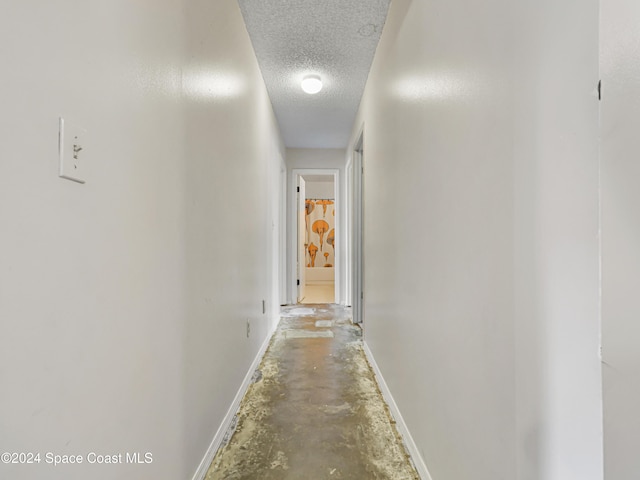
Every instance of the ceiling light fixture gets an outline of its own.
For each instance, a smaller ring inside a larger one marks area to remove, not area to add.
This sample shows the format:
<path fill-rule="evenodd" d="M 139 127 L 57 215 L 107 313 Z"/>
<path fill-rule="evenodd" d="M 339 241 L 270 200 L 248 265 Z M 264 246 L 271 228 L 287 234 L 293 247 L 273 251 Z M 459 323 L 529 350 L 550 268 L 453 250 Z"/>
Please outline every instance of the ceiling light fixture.
<path fill-rule="evenodd" d="M 301 85 L 303 91 L 309 94 L 315 94 L 319 92 L 322 88 L 322 82 L 319 75 L 311 74 L 313 75 L 308 75 L 303 78 Z"/>

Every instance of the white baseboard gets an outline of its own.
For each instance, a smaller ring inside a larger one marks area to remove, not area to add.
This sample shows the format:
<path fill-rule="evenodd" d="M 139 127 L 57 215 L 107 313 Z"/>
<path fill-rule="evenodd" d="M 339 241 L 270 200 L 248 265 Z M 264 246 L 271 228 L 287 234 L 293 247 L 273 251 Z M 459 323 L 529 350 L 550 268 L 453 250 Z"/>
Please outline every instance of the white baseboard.
<path fill-rule="evenodd" d="M 191 480 L 204 480 L 204 479 L 216 453 L 220 447 L 224 439 L 225 435 L 229 429 L 239 409 L 240 404 L 247 390 L 251 383 L 255 371 L 260 364 L 263 357 L 276 330 L 279 320 L 274 323 L 274 324 L 253 361 L 235 397 L 204 456 Z"/>
<path fill-rule="evenodd" d="M 433 480 L 429 472 L 416 444 L 413 439 L 393 397 L 366 342 L 363 342 L 363 347 L 367 358 L 373 370 L 384 398 L 388 405 L 392 415 L 395 420 L 397 429 L 401 436 L 413 463 L 419 475 L 422 480 Z"/>

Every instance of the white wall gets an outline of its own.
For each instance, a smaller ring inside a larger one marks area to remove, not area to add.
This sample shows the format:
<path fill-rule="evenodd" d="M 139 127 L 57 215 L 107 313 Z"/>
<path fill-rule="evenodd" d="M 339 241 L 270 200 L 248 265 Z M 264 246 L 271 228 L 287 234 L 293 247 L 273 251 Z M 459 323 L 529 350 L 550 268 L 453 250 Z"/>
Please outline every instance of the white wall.
<path fill-rule="evenodd" d="M 515 478 L 515 382 L 514 371 L 512 198 L 510 69 L 512 65 L 508 24 L 503 26 L 505 3 L 393 1 L 354 128 L 353 143 L 364 121 L 364 313 L 365 337 L 434 480 L 457 479 L 494 480 Z"/>
<path fill-rule="evenodd" d="M 308 199 L 335 199 L 334 182 L 318 181 L 311 181 L 307 180 L 305 183 L 305 194 Z"/>
<path fill-rule="evenodd" d="M 637 26 L 640 21 L 640 3 L 633 0 L 614 1 L 602 0 L 601 5 L 601 64 L 602 86 L 601 118 L 602 132 L 601 163 L 602 181 L 602 332 L 604 401 L 605 480 L 625 480 L 637 477 L 640 470 L 640 416 L 637 409 L 640 402 L 640 324 L 640 299 L 637 292 L 640 281 L 640 219 L 637 212 L 640 201 L 638 182 L 640 175 L 640 138 L 637 133 L 640 117 L 640 33 Z"/>
<path fill-rule="evenodd" d="M 345 159 L 346 151 L 342 149 L 309 149 L 287 148 L 286 153 L 287 175 L 290 180 L 294 169 L 339 169 L 339 179 L 336 187 L 337 199 L 346 198 L 345 183 Z M 338 202 L 336 213 L 338 219 L 336 223 L 336 244 L 346 245 L 344 235 L 346 224 L 346 202 Z M 343 303 L 345 296 L 345 252 L 343 248 L 342 255 L 337 259 L 336 274 L 341 276 L 336 281 L 340 290 L 339 301 Z M 292 234 L 290 229 L 297 227 L 290 222 L 287 226 L 287 271 L 292 272 L 293 264 L 295 264 L 295 246 L 292 241 Z M 291 187 L 288 191 L 288 218 L 295 214 L 292 210 L 295 203 L 291 201 L 291 195 L 296 194 Z M 288 285 L 292 285 L 291 272 L 288 278 Z M 288 300 L 289 304 L 294 301 L 291 297 L 290 291 Z"/>
<path fill-rule="evenodd" d="M 602 479 L 602 392 L 599 354 L 600 332 L 599 320 L 598 117 L 598 101 L 595 92 L 598 80 L 598 0 L 544 0 L 520 3 L 514 27 L 518 33 L 515 87 L 515 207 L 516 309 L 518 478 L 554 480 Z"/>
<path fill-rule="evenodd" d="M 189 62 L 185 70 L 186 81 L 195 88 L 188 91 L 186 135 L 187 155 L 186 195 L 188 208 L 186 213 L 188 317 L 185 336 L 185 400 L 188 462 L 196 465 L 217 428 L 258 349 L 280 315 L 277 288 L 278 261 L 276 241 L 279 230 L 279 175 L 284 151 L 270 103 L 240 11 L 235 1 L 213 2 L 200 0 L 187 2 L 188 48 Z M 213 89 L 201 88 L 203 80 L 210 81 Z M 250 338 L 246 338 L 246 320 L 251 324 Z M 262 299 L 267 301 L 267 315 L 262 314 Z"/>
<path fill-rule="evenodd" d="M 66 454 L 152 452 L 151 465 L 76 465 L 65 467 L 0 465 L 0 477 L 18 480 L 101 478 L 184 479 L 192 476 L 274 318 L 262 314 L 261 300 L 275 298 L 270 286 L 273 208 L 277 203 L 277 188 L 263 180 L 277 174 L 280 142 L 269 102 L 236 1 L 228 0 L 214 2 L 174 0 L 131 2 L 119 0 L 99 4 L 68 1 L 54 2 L 38 1 L 8 5 L 0 19 L 0 62 L 5 66 L 0 94 L 3 110 L 0 149 L 0 367 L 0 450 Z M 57 141 L 58 115 L 88 130 L 85 148 L 87 183 L 82 185 L 57 178 Z M 246 318 L 253 320 L 252 337 L 246 339 Z"/>
<path fill-rule="evenodd" d="M 601 428 L 598 347 L 598 251 L 597 102 L 591 94 L 597 83 L 597 2 L 576 0 L 473 3 L 399 0 L 392 4 L 352 134 L 350 152 L 364 123 L 365 187 L 365 337 L 434 480 L 467 479 L 569 480 L 602 478 Z"/>

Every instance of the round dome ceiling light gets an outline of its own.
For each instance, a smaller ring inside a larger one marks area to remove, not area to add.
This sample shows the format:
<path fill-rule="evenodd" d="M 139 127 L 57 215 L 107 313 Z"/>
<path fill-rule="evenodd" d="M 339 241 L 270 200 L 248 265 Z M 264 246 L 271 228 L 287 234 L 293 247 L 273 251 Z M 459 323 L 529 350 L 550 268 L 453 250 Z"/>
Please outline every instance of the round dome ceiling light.
<path fill-rule="evenodd" d="M 302 90 L 308 94 L 315 94 L 319 92 L 322 88 L 322 81 L 318 75 L 312 74 L 313 75 L 308 75 L 303 78 L 301 85 Z"/>

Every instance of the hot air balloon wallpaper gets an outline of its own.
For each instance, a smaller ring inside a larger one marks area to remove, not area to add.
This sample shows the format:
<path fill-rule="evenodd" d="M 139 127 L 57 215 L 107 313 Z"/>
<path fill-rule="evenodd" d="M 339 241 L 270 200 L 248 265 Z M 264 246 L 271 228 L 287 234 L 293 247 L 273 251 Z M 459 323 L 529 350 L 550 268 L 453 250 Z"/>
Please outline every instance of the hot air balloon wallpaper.
<path fill-rule="evenodd" d="M 310 244 L 307 250 L 307 263 L 312 267 L 331 267 L 335 262 L 335 208 L 331 209 L 327 216 L 327 205 L 334 205 L 334 200 L 328 199 L 305 199 L 305 205 L 306 215 L 305 220 Z M 322 252 L 322 257 L 324 257 L 324 263 L 319 261 L 316 264 L 316 256 L 318 251 Z M 311 246 L 314 246 L 313 256 Z M 329 244 L 333 248 L 327 248 Z M 322 209 L 318 208 L 322 205 Z"/>

